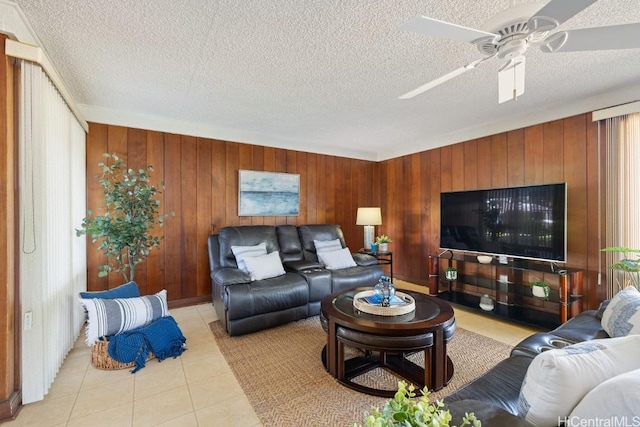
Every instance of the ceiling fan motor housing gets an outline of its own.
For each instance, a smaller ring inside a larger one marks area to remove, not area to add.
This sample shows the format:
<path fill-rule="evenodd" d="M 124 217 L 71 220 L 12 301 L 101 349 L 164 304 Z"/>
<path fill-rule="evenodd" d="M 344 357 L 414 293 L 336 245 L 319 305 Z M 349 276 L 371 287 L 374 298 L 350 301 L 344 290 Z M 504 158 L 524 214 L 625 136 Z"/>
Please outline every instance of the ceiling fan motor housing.
<path fill-rule="evenodd" d="M 498 47 L 498 57 L 501 59 L 509 60 L 523 55 L 526 51 L 528 47 L 528 43 L 526 39 L 522 38 L 520 39 L 513 39 Z"/>

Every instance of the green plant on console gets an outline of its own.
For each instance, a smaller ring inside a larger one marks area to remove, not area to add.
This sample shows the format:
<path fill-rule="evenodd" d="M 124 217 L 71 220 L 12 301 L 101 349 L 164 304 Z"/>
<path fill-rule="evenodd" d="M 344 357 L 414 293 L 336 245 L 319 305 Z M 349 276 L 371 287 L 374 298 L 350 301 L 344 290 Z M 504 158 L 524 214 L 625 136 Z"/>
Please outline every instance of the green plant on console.
<path fill-rule="evenodd" d="M 382 234 L 382 235 L 376 237 L 376 241 L 374 241 L 378 244 L 387 243 L 392 243 L 392 240 L 386 235 Z"/>
<path fill-rule="evenodd" d="M 604 252 L 614 252 L 623 254 L 624 258 L 617 262 L 616 262 L 609 266 L 609 269 L 621 271 L 628 274 L 629 278 L 623 287 L 627 286 L 629 284 L 633 285 L 636 289 L 640 290 L 640 249 L 635 249 L 623 247 L 607 247 L 600 250 Z"/>
<path fill-rule="evenodd" d="M 407 382 L 402 381 L 398 382 L 398 390 L 393 399 L 388 400 L 381 411 L 377 408 L 372 408 L 371 413 L 365 413 L 365 427 L 450 427 L 452 419 L 449 411 L 443 409 L 444 405 L 441 401 L 430 402 L 428 396 L 430 392 L 426 387 L 421 390 L 422 396 L 416 400 L 415 386 L 411 385 L 407 386 Z M 461 427 L 468 426 L 480 427 L 481 423 L 472 412 L 463 417 Z M 352 427 L 360 427 L 356 422 Z"/>
<path fill-rule="evenodd" d="M 457 280 L 457 269 L 454 267 L 449 266 L 445 271 L 445 278 L 448 280 L 453 281 Z"/>
<path fill-rule="evenodd" d="M 77 236 L 88 234 L 92 236 L 92 242 L 99 242 L 98 249 L 102 251 L 107 258 L 107 264 L 98 266 L 98 277 L 106 277 L 111 271 L 120 272 L 126 282 L 134 281 L 136 265 L 144 261 L 151 249 L 159 247 L 162 238 L 152 234 L 155 225 L 162 226 L 165 219 L 170 214 L 158 212 L 160 203 L 155 197 L 160 193 L 157 187 L 151 184 L 149 172 L 153 171 L 152 165 L 138 170 L 128 169 L 122 160 L 115 154 L 104 153 L 103 157 L 112 160 L 111 165 L 101 162 L 97 164 L 102 170 L 102 174 L 98 176 L 104 195 L 105 215 L 93 215 L 92 211 L 88 211 L 80 229 L 76 230 Z M 164 188 L 163 182 L 159 187 Z"/>
<path fill-rule="evenodd" d="M 533 294 L 538 297 L 541 298 L 548 299 L 549 297 L 550 289 L 549 285 L 544 282 L 531 282 L 530 285 L 532 289 Z M 537 287 L 542 289 L 543 296 L 536 293 L 535 288 Z"/>

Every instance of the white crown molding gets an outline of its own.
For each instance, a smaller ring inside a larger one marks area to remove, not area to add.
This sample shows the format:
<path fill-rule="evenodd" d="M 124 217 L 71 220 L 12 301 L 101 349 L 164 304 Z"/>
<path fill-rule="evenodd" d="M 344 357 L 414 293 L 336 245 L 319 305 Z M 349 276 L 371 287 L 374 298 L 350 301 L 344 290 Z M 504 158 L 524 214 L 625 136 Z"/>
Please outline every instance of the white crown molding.
<path fill-rule="evenodd" d="M 257 145 L 305 152 L 372 161 L 376 161 L 376 152 L 356 150 L 341 146 L 330 147 L 318 145 L 312 143 L 280 137 L 269 136 L 239 129 L 233 129 L 195 122 L 183 121 L 164 117 L 142 114 L 134 112 L 93 106 L 84 104 L 78 104 L 84 117 L 90 122 L 150 130 L 176 134 Z"/>

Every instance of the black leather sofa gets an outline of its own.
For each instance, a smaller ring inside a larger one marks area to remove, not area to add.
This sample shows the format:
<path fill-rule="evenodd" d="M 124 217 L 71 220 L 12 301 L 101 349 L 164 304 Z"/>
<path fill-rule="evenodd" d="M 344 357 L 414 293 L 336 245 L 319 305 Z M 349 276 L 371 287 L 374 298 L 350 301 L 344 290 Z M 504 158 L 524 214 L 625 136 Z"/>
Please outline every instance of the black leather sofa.
<path fill-rule="evenodd" d="M 483 375 L 470 382 L 447 396 L 443 400 L 446 406 L 450 410 L 454 420 L 459 421 L 466 412 L 474 412 L 481 421 L 483 426 L 529 426 L 530 424 L 518 417 L 518 402 L 522 385 L 529 366 L 535 356 L 546 350 L 557 348 L 584 341 L 609 337 L 601 326 L 599 313 L 595 310 L 590 310 L 581 313 L 555 329 L 547 333 L 536 333 L 523 340 L 512 349 L 510 357 L 502 361 Z"/>
<path fill-rule="evenodd" d="M 269 226 L 265 225 L 226 227 L 208 238 L 208 246 L 213 304 L 219 319 L 229 335 L 242 335 L 319 314 L 321 300 L 330 293 L 349 288 L 363 286 L 374 286 L 384 272 L 374 257 L 358 253 L 352 254 L 357 266 L 336 270 L 326 270 L 319 261 L 315 250 L 314 240 L 321 241 L 339 239 L 342 247 L 346 247 L 343 233 L 339 225 L 322 224 L 296 226 L 292 225 Z M 286 273 L 269 279 L 252 280 L 250 275 L 239 269 L 231 246 L 252 246 L 265 242 L 268 254 L 278 250 Z"/>

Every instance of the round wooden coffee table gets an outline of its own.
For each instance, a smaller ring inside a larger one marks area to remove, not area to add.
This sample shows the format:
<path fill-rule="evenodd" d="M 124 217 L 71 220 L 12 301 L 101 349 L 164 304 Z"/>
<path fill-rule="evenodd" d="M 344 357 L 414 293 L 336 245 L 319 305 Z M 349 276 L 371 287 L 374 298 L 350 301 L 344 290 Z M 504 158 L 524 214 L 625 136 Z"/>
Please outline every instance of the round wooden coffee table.
<path fill-rule="evenodd" d="M 327 371 L 342 384 L 357 391 L 377 396 L 392 397 L 397 390 L 384 390 L 368 387 L 352 381 L 352 379 L 378 367 L 386 368 L 419 388 L 427 386 L 429 390 L 439 390 L 448 384 L 454 372 L 453 364 L 447 354 L 446 347 L 455 330 L 455 321 L 453 308 L 446 301 L 417 292 L 401 290 L 415 298 L 416 310 L 408 314 L 396 316 L 382 316 L 360 312 L 353 305 L 353 295 L 368 288 L 356 288 L 332 294 L 322 300 L 320 318 L 327 333 L 327 343 L 322 352 L 322 359 Z M 363 355 L 345 361 L 344 352 L 345 344 L 365 351 Z M 424 368 L 407 359 L 406 355 L 424 350 Z"/>

